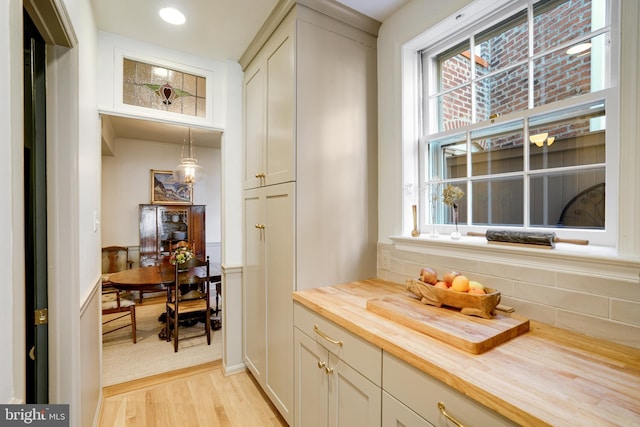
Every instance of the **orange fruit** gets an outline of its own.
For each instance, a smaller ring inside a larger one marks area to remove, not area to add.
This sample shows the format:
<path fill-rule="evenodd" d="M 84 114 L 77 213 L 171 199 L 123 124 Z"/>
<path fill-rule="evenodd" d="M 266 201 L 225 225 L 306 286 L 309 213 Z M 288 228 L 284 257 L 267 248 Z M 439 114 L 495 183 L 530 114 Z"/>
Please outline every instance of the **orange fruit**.
<path fill-rule="evenodd" d="M 473 288 L 469 288 L 468 293 L 470 294 L 485 295 L 486 293 L 484 289 L 483 288 L 471 287 Z"/>
<path fill-rule="evenodd" d="M 442 281 L 439 281 L 433 286 L 444 289 L 448 289 L 449 287 L 446 282 Z"/>
<path fill-rule="evenodd" d="M 451 285 L 451 289 L 455 291 L 462 292 L 467 292 L 469 289 L 469 280 L 466 276 L 462 275 L 459 275 L 454 278 Z"/>

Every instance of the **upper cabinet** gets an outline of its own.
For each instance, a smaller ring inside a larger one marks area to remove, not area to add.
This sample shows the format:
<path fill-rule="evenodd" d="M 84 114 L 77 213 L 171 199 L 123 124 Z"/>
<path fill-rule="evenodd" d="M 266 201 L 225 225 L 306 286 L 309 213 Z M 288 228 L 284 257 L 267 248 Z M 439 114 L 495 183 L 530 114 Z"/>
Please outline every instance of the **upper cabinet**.
<path fill-rule="evenodd" d="M 295 180 L 294 143 L 294 83 L 294 52 L 293 19 L 289 17 L 279 28 L 245 72 L 245 130 L 246 134 L 245 157 L 245 171 L 244 188 L 248 189 L 266 185 L 288 182 Z"/>

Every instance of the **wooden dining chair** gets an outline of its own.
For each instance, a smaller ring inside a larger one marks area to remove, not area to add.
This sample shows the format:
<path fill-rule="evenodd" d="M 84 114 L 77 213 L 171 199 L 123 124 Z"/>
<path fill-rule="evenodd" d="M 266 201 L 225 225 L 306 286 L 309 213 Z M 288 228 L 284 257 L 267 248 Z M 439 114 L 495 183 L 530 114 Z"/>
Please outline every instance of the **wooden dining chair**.
<path fill-rule="evenodd" d="M 167 290 L 165 334 L 166 340 L 170 342 L 173 337 L 174 352 L 178 351 L 178 339 L 192 338 L 203 334 L 192 334 L 180 337 L 179 330 L 180 323 L 194 323 L 203 322 L 208 345 L 211 345 L 210 298 L 210 284 L 209 257 L 204 261 L 194 258 L 180 265 L 180 269 L 176 264 L 174 283 Z M 204 277 L 197 275 L 196 267 L 204 267 Z"/>
<path fill-rule="evenodd" d="M 127 327 L 131 326 L 132 340 L 134 344 L 137 342 L 136 329 L 136 323 L 135 302 L 133 297 L 130 293 L 126 293 L 107 285 L 103 285 L 102 294 L 103 336 L 108 334 Z M 129 323 L 120 325 L 106 330 L 105 326 L 120 319 L 127 317 L 131 317 Z M 109 316 L 113 314 L 120 314 L 117 316 Z"/>
<path fill-rule="evenodd" d="M 120 246 L 110 246 L 102 249 L 102 300 L 101 298 L 103 321 L 103 330 L 102 334 L 105 335 L 130 326 L 132 330 L 132 340 L 134 344 L 137 342 L 136 329 L 135 302 L 133 295 L 129 292 L 123 292 L 114 287 L 108 278 L 111 274 L 131 268 L 132 263 L 128 258 L 128 248 Z M 105 328 L 105 326 L 128 316 L 130 317 L 129 323 L 123 324 L 113 328 Z M 120 314 L 116 316 L 110 316 L 113 314 Z"/>

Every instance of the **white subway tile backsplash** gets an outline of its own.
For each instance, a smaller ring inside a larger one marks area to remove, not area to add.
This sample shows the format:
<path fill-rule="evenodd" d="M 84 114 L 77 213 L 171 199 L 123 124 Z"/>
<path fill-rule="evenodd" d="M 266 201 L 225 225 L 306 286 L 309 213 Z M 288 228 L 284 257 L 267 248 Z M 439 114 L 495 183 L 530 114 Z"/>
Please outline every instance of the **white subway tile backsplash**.
<path fill-rule="evenodd" d="M 530 301 L 549 306 L 601 317 L 609 317 L 608 298 L 599 296 L 576 292 L 569 291 L 547 286 L 541 286 L 530 283 L 516 282 L 514 296 L 519 299 Z"/>
<path fill-rule="evenodd" d="M 617 280 L 613 278 L 608 278 L 598 277 L 576 274 L 562 273 L 558 273 L 557 283 L 559 287 L 593 294 L 604 295 L 611 297 L 640 302 L 640 282 L 636 281 L 634 282 L 621 280 Z"/>
<path fill-rule="evenodd" d="M 492 276 L 477 273 L 469 277 L 473 280 L 476 280 L 482 283 L 486 286 L 500 291 L 502 297 L 506 296 L 510 296 L 514 295 L 514 280 L 501 277 Z"/>
<path fill-rule="evenodd" d="M 533 303 L 529 301 L 508 297 L 503 297 L 500 303 L 513 307 L 517 315 L 536 320 L 540 322 L 546 323 L 551 325 L 555 325 L 555 315 L 556 311 L 554 308 L 540 304 Z"/>
<path fill-rule="evenodd" d="M 612 299 L 611 302 L 611 319 L 618 321 L 635 325 L 640 327 L 640 303 L 622 300 Z"/>
<path fill-rule="evenodd" d="M 612 341 L 637 348 L 640 348 L 640 327 L 623 323 L 566 311 L 558 310 L 557 315 L 557 326 L 562 328 L 574 330 L 592 336 Z"/>
<path fill-rule="evenodd" d="M 549 285 L 555 285 L 556 273 L 553 271 L 538 269 L 540 268 L 529 267 L 517 264 L 513 265 L 500 263 L 484 262 L 480 266 L 479 273 L 517 280 Z"/>
<path fill-rule="evenodd" d="M 377 249 L 389 251 L 390 258 L 389 269 L 383 269 L 378 265 L 379 277 L 403 285 L 408 278 L 417 278 L 421 267 L 430 266 L 436 270 L 440 279 L 447 271 L 454 270 L 501 292 L 502 298 L 501 303 L 514 307 L 517 314 L 534 320 L 640 348 L 640 281 L 634 278 L 633 266 L 625 265 L 618 271 L 616 263 L 605 264 L 600 272 L 597 262 L 589 265 L 590 274 L 584 274 L 585 268 L 579 263 L 549 269 L 543 261 L 536 262 L 537 258 L 529 264 L 521 258 L 516 257 L 513 262 L 507 257 L 503 260 L 481 256 L 477 258 L 453 254 L 448 256 L 432 251 L 397 250 L 393 244 L 379 244 Z"/>

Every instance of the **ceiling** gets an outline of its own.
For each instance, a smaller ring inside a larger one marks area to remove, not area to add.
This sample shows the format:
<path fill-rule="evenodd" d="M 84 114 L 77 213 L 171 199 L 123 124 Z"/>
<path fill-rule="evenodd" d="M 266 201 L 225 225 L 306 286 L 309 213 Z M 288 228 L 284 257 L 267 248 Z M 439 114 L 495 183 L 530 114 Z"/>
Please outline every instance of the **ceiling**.
<path fill-rule="evenodd" d="M 214 148 L 220 148 L 221 142 L 222 132 L 209 129 L 200 128 L 155 121 L 138 119 L 116 116 L 103 116 L 103 126 L 110 126 L 114 138 L 119 138 L 181 144 L 186 140 L 191 128 L 191 139 L 194 146 Z"/>
<path fill-rule="evenodd" d="M 99 30 L 163 47 L 217 60 L 238 60 L 249 45 L 256 34 L 279 0 L 91 0 L 96 23 Z M 182 126 L 116 117 L 109 117 L 109 121 L 115 138 L 124 138 L 172 142 L 181 144 L 187 132 L 187 128 Z M 411 0 L 335 0 L 381 22 Z M 181 26 L 173 26 L 162 21 L 158 14 L 159 8 L 168 6 L 175 7 L 181 10 L 186 16 L 186 24 Z M 203 141 L 210 141 L 219 147 L 221 134 L 215 131 L 197 130 L 193 128 L 192 132 L 203 133 L 194 137 L 194 143 L 200 146 L 199 137 Z"/>

